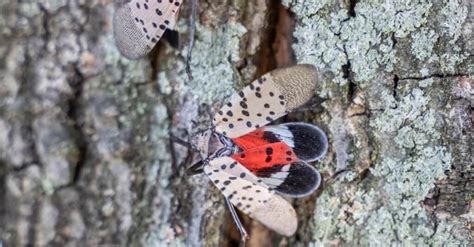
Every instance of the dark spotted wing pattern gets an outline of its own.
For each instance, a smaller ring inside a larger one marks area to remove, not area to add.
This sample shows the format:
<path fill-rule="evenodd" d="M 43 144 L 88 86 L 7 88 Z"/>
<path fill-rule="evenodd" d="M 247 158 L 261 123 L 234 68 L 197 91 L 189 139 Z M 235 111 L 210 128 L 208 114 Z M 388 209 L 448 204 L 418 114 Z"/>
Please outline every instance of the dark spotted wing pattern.
<path fill-rule="evenodd" d="M 238 93 L 233 95 L 230 99 L 215 116 L 213 123 L 216 132 L 221 133 L 231 138 L 237 138 L 263 126 L 286 114 L 295 108 L 303 104 L 313 96 L 315 87 L 317 82 L 317 72 L 314 66 L 308 65 L 297 65 L 292 67 L 275 70 L 266 74 L 246 87 Z"/>
<path fill-rule="evenodd" d="M 280 234 L 287 236 L 291 236 L 297 230 L 297 223 L 296 214 L 292 206 L 284 199 L 275 193 L 258 178 L 239 163 L 230 157 L 221 157 L 212 160 L 204 166 L 204 170 L 214 184 L 231 202 L 235 206 L 244 213 L 266 225 L 269 228 L 274 230 Z"/>
<path fill-rule="evenodd" d="M 177 17 L 182 0 L 134 0 L 124 5 L 117 10 L 114 16 L 114 34 L 117 46 L 122 54 L 128 58 L 133 59 L 137 59 L 146 55 L 155 45 L 167 29 L 173 29 L 175 25 Z"/>

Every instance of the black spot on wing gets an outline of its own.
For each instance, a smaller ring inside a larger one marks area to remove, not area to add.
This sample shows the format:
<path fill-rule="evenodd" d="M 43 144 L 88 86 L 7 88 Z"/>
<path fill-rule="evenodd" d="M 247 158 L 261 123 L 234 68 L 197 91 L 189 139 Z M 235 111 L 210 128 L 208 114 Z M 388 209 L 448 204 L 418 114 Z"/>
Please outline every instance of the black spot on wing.
<path fill-rule="evenodd" d="M 270 143 L 273 143 L 280 142 L 280 138 L 279 140 L 276 135 L 272 132 L 268 131 L 264 131 L 263 136 L 264 140 Z"/>

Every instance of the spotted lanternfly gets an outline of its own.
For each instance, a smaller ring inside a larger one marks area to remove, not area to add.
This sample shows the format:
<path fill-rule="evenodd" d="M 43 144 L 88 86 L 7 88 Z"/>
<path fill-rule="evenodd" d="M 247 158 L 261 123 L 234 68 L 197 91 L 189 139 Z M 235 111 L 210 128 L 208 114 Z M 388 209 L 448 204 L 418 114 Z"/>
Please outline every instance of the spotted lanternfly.
<path fill-rule="evenodd" d="M 210 128 L 193 135 L 191 148 L 199 152 L 201 160 L 189 168 L 189 173 L 197 173 L 201 171 L 208 175 L 212 182 L 223 194 L 244 241 L 247 235 L 238 218 L 233 206 L 280 234 L 287 236 L 293 235 L 297 228 L 297 218 L 294 209 L 282 196 L 299 197 L 308 195 L 316 190 L 320 184 L 321 178 L 319 172 L 306 163 L 320 159 L 325 155 L 328 145 L 327 137 L 321 129 L 311 124 L 296 122 L 276 125 L 264 126 L 307 102 L 313 95 L 318 78 L 318 73 L 312 65 L 297 65 L 292 67 L 274 70 L 264 75 L 235 95 L 217 112 Z"/>
<path fill-rule="evenodd" d="M 114 33 L 116 44 L 120 52 L 126 57 L 130 59 L 137 59 L 146 55 L 162 37 L 167 29 L 173 29 L 175 25 L 178 16 L 179 8 L 183 0 L 132 0 L 122 6 L 115 12 L 113 21 L 114 27 Z"/>
<path fill-rule="evenodd" d="M 115 42 L 121 54 L 130 59 L 138 59 L 147 55 L 161 38 L 166 38 L 174 47 L 178 46 L 179 40 L 177 32 L 173 30 L 177 21 L 180 6 L 183 0 L 132 0 L 119 8 L 114 14 L 113 22 Z M 195 22 L 197 11 L 197 0 L 191 0 L 191 20 L 189 32 L 189 39 L 188 50 L 186 60 L 186 69 L 189 79 L 192 79 L 190 67 L 191 56 L 194 45 Z"/>

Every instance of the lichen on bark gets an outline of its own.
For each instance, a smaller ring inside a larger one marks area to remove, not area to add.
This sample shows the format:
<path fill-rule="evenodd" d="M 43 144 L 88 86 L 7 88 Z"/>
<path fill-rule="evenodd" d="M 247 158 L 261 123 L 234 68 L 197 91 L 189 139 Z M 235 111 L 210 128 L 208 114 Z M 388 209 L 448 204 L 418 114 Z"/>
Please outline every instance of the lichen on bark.
<path fill-rule="evenodd" d="M 469 218 L 456 217 L 440 220 L 440 212 L 426 208 L 422 201 L 433 194 L 437 182 L 447 179 L 445 174 L 455 167 L 465 167 L 461 160 L 454 158 L 457 149 L 449 141 L 452 133 L 446 132 L 447 122 L 451 121 L 446 114 L 453 109 L 452 90 L 467 82 L 471 84 L 469 65 L 473 61 L 467 57 L 473 50 L 468 46 L 472 21 L 466 19 L 468 6 L 460 1 L 443 1 L 396 4 L 380 2 L 350 2 L 346 4 L 316 1 L 287 1 L 283 3 L 301 15 L 294 35 L 303 45 L 298 42 L 294 46 L 298 61 L 315 63 L 328 77 L 318 94 L 328 99 L 323 106 L 333 119 L 341 118 L 341 103 L 348 108 L 342 109 L 343 121 L 329 121 L 329 128 L 334 139 L 333 147 L 338 163 L 326 162 L 329 175 L 340 171 L 340 160 L 347 161 L 348 175 L 343 176 L 317 199 L 317 206 L 315 211 L 313 240 L 316 245 L 335 243 L 357 244 L 361 245 L 390 243 L 422 245 L 458 244 L 465 245 L 472 241 L 468 227 Z M 362 157 L 357 154 L 365 149 L 371 149 L 368 164 L 361 159 L 341 158 L 349 156 Z M 469 206 L 473 193 L 469 191 L 471 199 L 459 202 L 465 206 L 464 215 L 469 215 Z M 346 92 L 351 92 L 348 98 L 340 98 L 345 94 L 343 86 L 349 87 Z M 367 136 L 369 141 L 364 144 L 359 136 Z M 472 177 L 472 171 L 466 168 L 467 177 Z M 359 179 L 353 179 L 355 169 L 359 175 Z M 340 145 L 340 139 L 344 139 L 348 145 Z M 346 73 L 340 68 L 344 66 L 349 67 Z M 460 98 L 461 102 L 468 103 L 467 98 Z M 353 109 L 364 108 L 354 114 Z M 352 177 L 348 182 L 343 179 L 348 176 Z M 464 85 L 462 92 L 470 89 Z M 346 133 L 345 138 L 341 138 L 341 133 Z M 471 122 L 466 117 L 462 121 Z"/>
<path fill-rule="evenodd" d="M 473 243 L 467 226 L 472 219 L 473 200 L 471 147 L 472 69 L 472 4 L 468 1 L 316 1 L 284 0 L 283 6 L 273 1 L 199 1 L 196 42 L 191 63 L 194 80 L 189 80 L 184 70 L 187 40 L 189 4 L 183 3 L 179 23 L 182 45 L 176 50 L 162 40 L 148 57 L 134 62 L 121 57 L 114 45 L 111 22 L 114 9 L 125 1 L 13 1 L 0 3 L 0 179 L 0 246 L 61 245 L 216 246 L 237 244 L 238 236 L 219 192 L 209 184 L 205 176 L 186 177 L 184 171 L 190 155 L 186 149 L 169 142 L 170 133 L 186 139 L 197 129 L 209 126 L 211 115 L 225 98 L 279 64 L 309 63 L 317 66 L 324 78 L 315 91 L 316 103 L 286 117 L 286 121 L 305 121 L 319 125 L 328 133 L 331 145 L 328 155 L 322 162 L 314 164 L 323 173 L 323 187 L 312 196 L 291 201 L 298 212 L 299 230 L 294 238 L 282 238 L 245 216 L 240 215 L 251 235 L 249 245 L 367 245 L 377 243 L 412 245 L 456 245 Z"/>

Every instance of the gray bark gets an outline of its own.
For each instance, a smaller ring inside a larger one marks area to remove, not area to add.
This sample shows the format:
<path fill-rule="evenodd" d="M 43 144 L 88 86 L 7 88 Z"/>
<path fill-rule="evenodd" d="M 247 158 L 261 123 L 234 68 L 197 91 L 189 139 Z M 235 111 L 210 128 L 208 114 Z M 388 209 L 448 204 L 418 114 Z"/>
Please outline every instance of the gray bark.
<path fill-rule="evenodd" d="M 473 244 L 472 227 L 474 202 L 472 148 L 473 17 L 471 1 L 406 2 L 393 4 L 370 1 L 266 1 L 199 1 L 199 16 L 192 66 L 194 80 L 189 81 L 184 70 L 185 45 L 180 49 L 173 49 L 163 40 L 146 59 L 131 61 L 121 57 L 114 45 L 111 27 L 112 14 L 118 3 L 94 0 L 61 0 L 55 1 L 8 1 L 0 3 L 0 233 L 0 246 L 88 246 L 107 245 L 130 246 L 216 246 L 237 244 L 238 234 L 225 207 L 222 197 L 203 175 L 188 177 L 183 173 L 190 155 L 187 150 L 170 142 L 169 133 L 186 138 L 198 128 L 209 126 L 212 114 L 226 97 L 271 69 L 296 63 L 311 63 L 318 67 L 324 78 L 315 93 L 315 99 L 302 110 L 291 114 L 283 121 L 305 121 L 319 125 L 327 132 L 330 140 L 330 151 L 322 162 L 314 164 L 323 174 L 323 187 L 309 197 L 291 201 L 298 213 L 299 229 L 295 237 L 283 238 L 241 214 L 251 238 L 248 246 L 305 245 L 365 246 L 371 244 L 453 246 Z M 183 45 L 187 39 L 189 4 L 184 3 L 179 24 Z"/>

